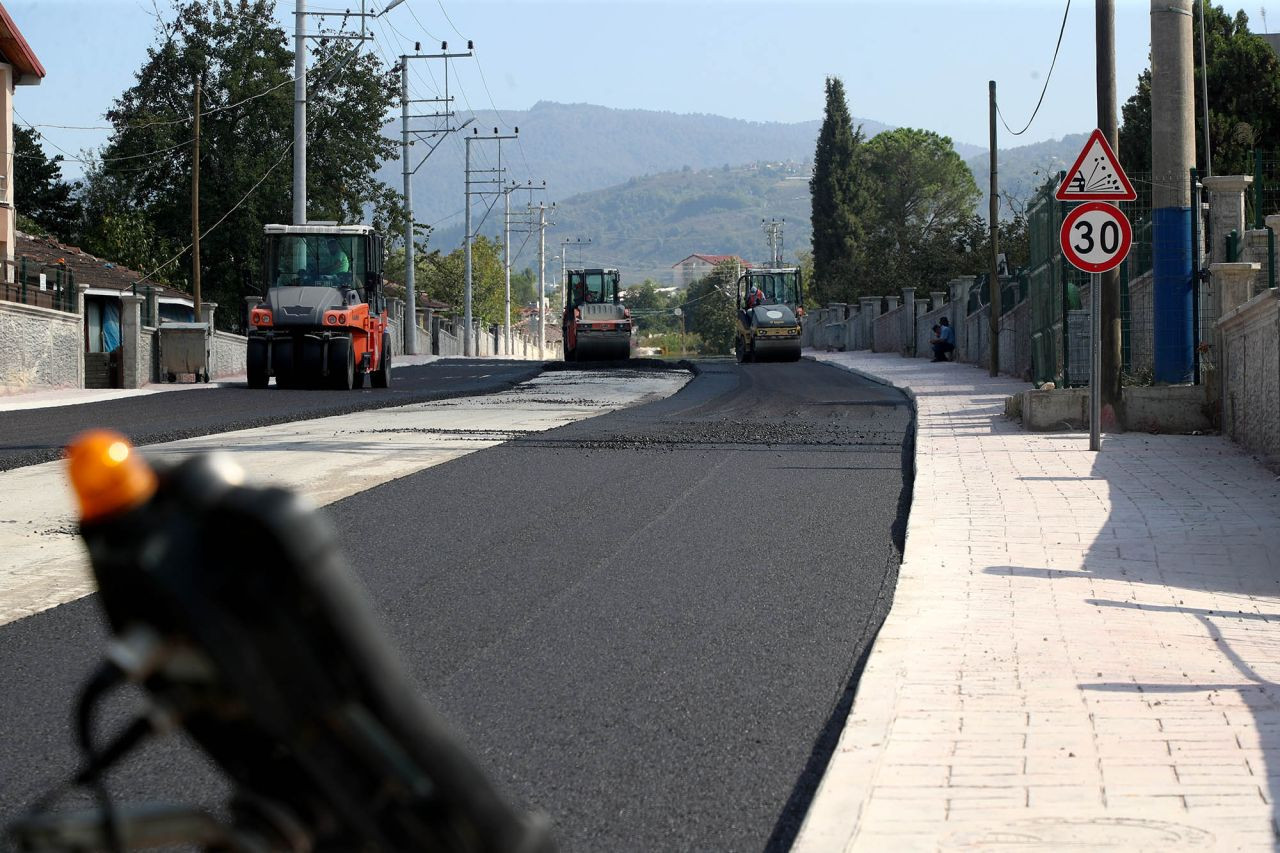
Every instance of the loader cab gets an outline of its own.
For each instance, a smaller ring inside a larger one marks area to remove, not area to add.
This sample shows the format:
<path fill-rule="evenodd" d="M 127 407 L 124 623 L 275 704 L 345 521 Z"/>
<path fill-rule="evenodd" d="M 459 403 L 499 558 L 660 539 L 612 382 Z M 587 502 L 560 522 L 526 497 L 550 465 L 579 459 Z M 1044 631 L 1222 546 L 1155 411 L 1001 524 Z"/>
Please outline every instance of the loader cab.
<path fill-rule="evenodd" d="M 382 283 L 384 239 L 368 226 L 309 223 L 304 226 L 267 225 L 265 230 L 264 259 L 264 290 L 302 288 L 332 288 L 344 293 L 340 300 L 344 305 L 367 301 L 373 314 L 380 314 L 386 309 Z"/>
<path fill-rule="evenodd" d="M 570 307 L 577 307 L 586 304 L 620 304 L 620 275 L 616 269 L 576 269 L 567 271 L 567 290 Z"/>

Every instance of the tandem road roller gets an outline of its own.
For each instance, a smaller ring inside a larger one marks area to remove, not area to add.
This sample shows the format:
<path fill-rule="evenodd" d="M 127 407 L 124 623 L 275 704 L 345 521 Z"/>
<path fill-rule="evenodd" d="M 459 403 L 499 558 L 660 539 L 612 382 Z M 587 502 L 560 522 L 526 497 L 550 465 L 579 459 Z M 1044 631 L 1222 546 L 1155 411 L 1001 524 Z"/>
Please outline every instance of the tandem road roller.
<path fill-rule="evenodd" d="M 739 362 L 774 360 L 795 361 L 801 358 L 801 330 L 800 317 L 804 315 L 801 274 L 797 267 L 752 269 L 740 276 L 737 283 L 737 329 L 735 339 L 735 355 Z"/>
<path fill-rule="evenodd" d="M 266 225 L 264 255 L 266 298 L 250 312 L 247 355 L 248 386 L 263 389 L 273 375 L 279 387 L 325 387 L 349 389 L 362 387 L 367 374 L 375 388 L 390 386 L 392 350 L 382 278 L 385 241 L 370 226 L 312 222 L 302 226 Z"/>

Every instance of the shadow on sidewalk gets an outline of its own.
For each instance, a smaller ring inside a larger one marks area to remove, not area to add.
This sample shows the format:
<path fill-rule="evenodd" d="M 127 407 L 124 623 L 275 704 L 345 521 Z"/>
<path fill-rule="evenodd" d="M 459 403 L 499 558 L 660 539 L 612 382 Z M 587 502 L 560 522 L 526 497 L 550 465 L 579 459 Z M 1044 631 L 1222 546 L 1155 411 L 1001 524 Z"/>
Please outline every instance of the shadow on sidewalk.
<path fill-rule="evenodd" d="M 1078 516 L 1060 509 L 1056 518 L 1036 518 L 1046 544 L 1046 564 L 989 566 L 986 574 L 1053 581 L 1056 600 L 1079 579 L 1080 602 L 1094 611 L 1066 630 L 1094 633 L 1093 643 L 1110 641 L 1117 652 L 1094 660 L 1072 655 L 1075 674 L 1098 733 L 1097 718 L 1136 726 L 1133 738 L 1168 748 L 1160 765 L 1172 767 L 1177 783 L 1165 787 L 1191 814 L 1211 817 L 1229 827 L 1232 821 L 1205 804 L 1233 802 L 1243 815 L 1259 805 L 1247 792 L 1253 785 L 1270 810 L 1272 831 L 1280 838 L 1280 614 L 1280 484 L 1253 460 L 1218 438 L 1131 435 L 1106 442 L 1085 476 L 1047 474 L 1019 479 L 1061 484 L 1057 502 L 1080 507 Z M 1095 531 L 1085 500 L 1106 501 L 1106 519 Z M 1130 744 L 1115 748 L 1118 759 L 1135 753 Z M 1157 727 L 1137 735 L 1137 723 Z M 1107 755 L 1100 749 L 1105 786 Z M 1142 706 L 1117 698 L 1127 694 Z M 1208 792 L 1222 785 L 1221 796 Z"/>

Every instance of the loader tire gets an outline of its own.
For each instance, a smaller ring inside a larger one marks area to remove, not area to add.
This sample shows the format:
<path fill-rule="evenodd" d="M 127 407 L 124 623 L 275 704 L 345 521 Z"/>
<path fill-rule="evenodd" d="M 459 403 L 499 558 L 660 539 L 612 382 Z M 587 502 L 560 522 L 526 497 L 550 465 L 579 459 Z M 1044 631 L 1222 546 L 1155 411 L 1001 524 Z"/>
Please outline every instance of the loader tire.
<path fill-rule="evenodd" d="M 352 390 L 356 385 L 356 372 L 352 341 L 348 338 L 334 338 L 329 341 L 328 354 L 329 379 L 331 386 L 339 390 Z"/>
<path fill-rule="evenodd" d="M 273 343 L 272 357 L 277 386 L 287 388 L 299 387 L 297 365 L 294 356 L 295 352 L 293 340 L 285 340 Z"/>
<path fill-rule="evenodd" d="M 301 363 L 296 373 L 299 387 L 311 389 L 324 387 L 326 382 L 325 369 L 325 343 L 319 339 L 305 338 L 301 344 Z M 331 340 L 329 347 L 332 355 L 333 344 Z"/>
<path fill-rule="evenodd" d="M 389 334 L 384 334 L 382 342 L 382 356 L 378 368 L 371 375 L 371 386 L 375 388 L 387 388 L 391 386 L 392 370 L 392 357 L 391 338 Z"/>
<path fill-rule="evenodd" d="M 246 358 L 247 379 L 249 388 L 258 389 L 266 388 L 269 380 L 267 365 L 267 342 L 262 340 L 250 340 L 247 345 Z"/>

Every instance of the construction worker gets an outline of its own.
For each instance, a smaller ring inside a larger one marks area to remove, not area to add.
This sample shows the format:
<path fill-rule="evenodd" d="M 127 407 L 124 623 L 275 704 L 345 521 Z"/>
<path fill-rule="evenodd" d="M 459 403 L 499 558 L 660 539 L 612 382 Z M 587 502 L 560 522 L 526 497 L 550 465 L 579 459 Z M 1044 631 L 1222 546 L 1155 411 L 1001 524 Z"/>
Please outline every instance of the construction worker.
<path fill-rule="evenodd" d="M 754 282 L 751 286 L 746 299 L 746 307 L 748 311 L 764 302 L 764 295 Z"/>
<path fill-rule="evenodd" d="M 330 237 L 322 245 L 319 259 L 321 275 L 342 275 L 349 274 L 351 270 L 350 259 L 348 255 L 337 238 Z"/>

